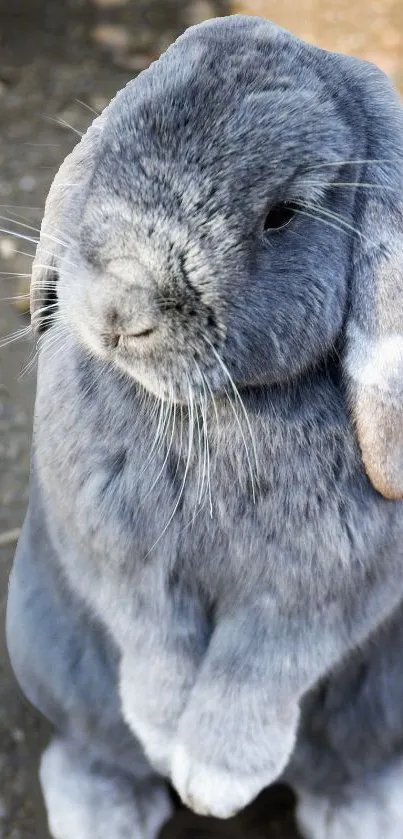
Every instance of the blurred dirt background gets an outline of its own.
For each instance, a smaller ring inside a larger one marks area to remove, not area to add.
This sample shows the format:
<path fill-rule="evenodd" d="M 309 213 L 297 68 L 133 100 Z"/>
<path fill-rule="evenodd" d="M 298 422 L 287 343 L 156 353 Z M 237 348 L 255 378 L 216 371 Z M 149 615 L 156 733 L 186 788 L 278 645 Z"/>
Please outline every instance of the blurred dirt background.
<path fill-rule="evenodd" d="M 31 261 L 46 194 L 57 167 L 95 116 L 126 81 L 147 66 L 188 25 L 219 14 L 238 11 L 266 16 L 325 48 L 352 53 L 378 63 L 403 90 L 403 7 L 400 0 L 283 0 L 280 10 L 277 0 L 246 0 L 232 3 L 226 0 L 0 0 L 0 619 L 0 839 L 48 839 L 36 773 L 37 753 L 49 735 L 47 725 L 28 705 L 19 692 L 8 666 L 2 630 L 9 569 L 26 503 L 31 423 L 35 388 L 35 371 L 29 327 L 27 294 Z M 297 839 L 292 820 L 292 796 L 283 788 L 275 788 L 265 794 L 237 820 L 220 824 L 180 811 L 163 832 L 163 839 L 198 839 L 218 837 L 247 837 L 251 839 Z M 26 330 L 17 341 L 8 338 L 19 330 Z"/>

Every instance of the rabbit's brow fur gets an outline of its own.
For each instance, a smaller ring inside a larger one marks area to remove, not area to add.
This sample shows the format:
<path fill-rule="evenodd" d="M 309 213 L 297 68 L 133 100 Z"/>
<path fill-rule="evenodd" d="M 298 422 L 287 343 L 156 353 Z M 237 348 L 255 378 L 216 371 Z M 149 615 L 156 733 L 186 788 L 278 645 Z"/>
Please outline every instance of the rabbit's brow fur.
<path fill-rule="evenodd" d="M 118 778 L 123 772 L 150 784 L 166 816 L 164 792 L 137 745 L 139 740 L 154 770 L 169 777 L 184 801 L 199 812 L 226 817 L 243 807 L 265 786 L 283 776 L 301 794 L 300 823 L 308 839 L 394 839 L 403 835 L 403 813 L 395 814 L 403 734 L 402 602 L 403 516 L 403 489 L 403 293 L 402 270 L 403 111 L 386 77 L 373 65 L 311 47 L 265 20 L 234 15 L 189 29 L 159 60 L 126 87 L 94 123 L 58 173 L 48 199 L 32 282 L 33 325 L 41 334 L 29 506 L 12 573 L 8 612 L 8 643 L 14 667 L 26 694 L 59 727 L 67 753 L 45 755 L 42 775 L 52 826 L 55 822 L 52 765 L 91 776 L 90 760 L 82 758 L 83 745 Z M 115 826 L 75 829 L 78 839 L 128 836 Z M 275 206 L 292 213 L 291 221 L 279 230 L 268 230 Z M 365 803 L 376 812 L 382 791 L 382 819 L 370 818 L 364 831 Z M 136 839 L 156 839 L 154 826 L 137 828 Z M 57 839 L 70 836 L 54 826 Z"/>

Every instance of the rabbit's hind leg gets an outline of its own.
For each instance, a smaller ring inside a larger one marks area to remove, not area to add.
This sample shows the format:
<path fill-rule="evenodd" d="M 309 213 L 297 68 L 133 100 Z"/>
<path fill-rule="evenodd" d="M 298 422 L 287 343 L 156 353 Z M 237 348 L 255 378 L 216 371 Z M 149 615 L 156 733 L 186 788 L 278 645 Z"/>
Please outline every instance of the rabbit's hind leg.
<path fill-rule="evenodd" d="M 287 772 L 287 779 L 298 795 L 297 815 L 302 835 L 307 839 L 403 839 L 403 673 L 401 653 L 403 644 L 403 605 L 393 615 L 361 649 L 357 650 L 305 699 L 297 744 Z"/>
<path fill-rule="evenodd" d="M 95 759 L 71 740 L 55 738 L 43 754 L 40 769 L 40 779 L 48 815 L 49 828 L 53 839 L 155 839 L 163 823 L 169 818 L 171 809 L 165 784 L 155 776 L 135 782 L 129 775 L 115 771 L 111 772 L 110 767 Z"/>
<path fill-rule="evenodd" d="M 7 641 L 12 666 L 22 689 L 33 705 L 53 723 L 57 734 L 43 755 L 40 768 L 40 776 L 48 817 L 50 831 L 54 839 L 156 839 L 160 829 L 172 810 L 169 792 L 164 782 L 148 764 L 141 747 L 122 718 L 118 690 L 119 654 L 101 624 L 93 618 L 63 580 L 45 530 L 40 527 L 41 518 L 38 509 L 33 516 L 29 510 L 21 535 L 11 575 L 7 608 Z"/>
<path fill-rule="evenodd" d="M 313 794 L 306 791 L 300 791 L 297 809 L 297 819 L 299 828 L 304 839 L 403 839 L 403 758 L 390 764 L 359 783 L 353 783 L 337 793 L 329 796 Z"/>

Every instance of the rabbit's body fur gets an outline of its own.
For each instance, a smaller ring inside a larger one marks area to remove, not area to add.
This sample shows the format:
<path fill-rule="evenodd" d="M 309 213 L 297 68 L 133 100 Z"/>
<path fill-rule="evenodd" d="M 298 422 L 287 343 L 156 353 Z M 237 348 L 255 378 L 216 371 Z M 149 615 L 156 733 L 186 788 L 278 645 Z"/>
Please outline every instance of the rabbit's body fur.
<path fill-rule="evenodd" d="M 381 158 L 384 122 L 370 117 L 387 84 L 374 76 L 374 96 L 364 114 L 356 62 L 343 57 L 327 84 L 318 68 L 327 55 L 256 19 L 238 17 L 191 29 L 157 64 L 119 95 L 89 140 L 93 145 L 82 182 L 69 198 L 54 234 L 64 236 L 65 247 L 54 258 L 59 309 L 40 353 L 29 508 L 11 579 L 8 618 L 9 647 L 16 672 L 27 693 L 68 739 L 44 757 L 44 791 L 73 746 L 82 767 L 82 743 L 90 744 L 83 771 L 91 778 L 91 756 L 115 771 L 116 785 L 127 772 L 151 788 L 150 798 L 166 816 L 168 802 L 136 743 L 138 737 L 154 769 L 170 777 L 183 799 L 197 811 L 227 818 L 280 776 L 288 779 L 301 794 L 300 822 L 308 839 L 394 839 L 403 832 L 403 813 L 396 815 L 396 795 L 370 833 L 361 831 L 354 814 L 358 797 L 376 810 L 376 789 L 398 788 L 403 727 L 403 677 L 399 660 L 403 590 L 403 504 L 380 496 L 368 480 L 351 416 L 351 401 L 364 380 L 362 356 L 351 350 L 347 376 L 343 361 L 346 337 L 360 335 L 369 298 L 354 281 L 373 259 L 381 276 L 389 249 L 379 233 L 375 199 L 353 188 L 365 177 L 367 158 L 377 158 L 370 175 L 382 190 L 401 189 L 401 164 Z M 260 226 L 270 194 L 278 201 L 298 202 L 303 190 L 305 208 L 288 228 L 265 238 Z M 120 826 L 101 826 L 99 837 L 124 838 L 128 811 Z M 154 838 L 158 816 L 150 826 L 146 818 L 135 839 Z M 75 830 L 78 839 L 99 838 L 83 820 Z M 394 98 L 387 114 L 392 133 L 400 119 Z M 329 208 L 321 223 L 309 208 L 316 201 Z M 135 329 L 134 344 L 110 341 L 111 330 L 130 337 Z M 276 67 L 270 82 L 260 56 L 269 61 L 272 50 Z M 353 789 L 352 814 L 338 803 Z M 55 826 L 54 836 L 69 839 L 69 830 Z M 372 85 L 372 69 L 365 68 L 363 84 Z M 400 315 L 390 317 L 393 335 Z M 295 61 L 302 66 L 296 87 Z"/>

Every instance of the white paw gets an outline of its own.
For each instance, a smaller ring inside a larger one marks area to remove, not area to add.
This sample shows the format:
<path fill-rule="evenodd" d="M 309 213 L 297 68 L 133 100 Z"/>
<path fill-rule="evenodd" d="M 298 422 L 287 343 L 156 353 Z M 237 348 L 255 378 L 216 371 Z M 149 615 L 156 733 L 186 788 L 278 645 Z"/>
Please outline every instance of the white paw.
<path fill-rule="evenodd" d="M 68 742 L 55 739 L 41 757 L 40 778 L 48 815 L 49 829 L 53 839 L 157 839 L 161 827 L 171 815 L 172 807 L 165 785 L 157 779 L 136 782 L 123 776 L 102 775 L 99 771 L 92 771 Z"/>
<path fill-rule="evenodd" d="M 172 764 L 172 782 L 183 802 L 197 814 L 205 816 L 212 816 L 222 819 L 230 818 L 250 803 L 272 779 L 265 774 L 243 775 L 224 771 L 196 760 L 189 754 L 183 746 L 179 745 L 175 749 Z"/>

